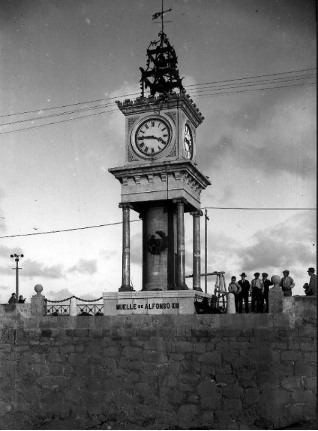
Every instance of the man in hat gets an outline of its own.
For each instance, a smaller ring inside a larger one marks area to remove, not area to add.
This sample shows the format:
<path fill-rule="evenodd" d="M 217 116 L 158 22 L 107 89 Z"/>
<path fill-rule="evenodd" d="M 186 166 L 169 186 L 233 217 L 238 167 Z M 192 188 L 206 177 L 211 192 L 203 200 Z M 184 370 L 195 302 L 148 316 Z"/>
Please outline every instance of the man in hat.
<path fill-rule="evenodd" d="M 295 284 L 295 283 L 292 277 L 289 276 L 289 272 L 288 270 L 284 270 L 283 273 L 284 276 L 283 277 L 281 280 L 281 284 L 280 284 L 285 297 L 293 296 L 292 295 L 292 289 L 294 288 Z"/>
<path fill-rule="evenodd" d="M 304 287 L 306 296 L 317 296 L 317 277 L 315 273 L 315 269 L 311 267 L 309 267 L 307 272 L 310 277 L 310 281 L 308 285 L 308 283 L 305 283 Z"/>
<path fill-rule="evenodd" d="M 242 310 L 243 300 L 244 302 L 245 313 L 249 313 L 249 306 L 248 302 L 250 287 L 250 282 L 246 279 L 246 275 L 244 272 L 240 275 L 242 279 L 237 282 L 241 286 L 241 290 L 239 304 L 239 313 L 242 313 Z"/>
<path fill-rule="evenodd" d="M 262 298 L 263 285 L 262 280 L 259 279 L 260 273 L 256 272 L 254 275 L 255 278 L 251 281 L 252 299 L 252 305 L 251 303 L 252 308 L 252 312 L 262 312 L 261 308 Z"/>
<path fill-rule="evenodd" d="M 265 302 L 265 312 L 268 313 L 269 311 L 268 297 L 269 295 L 269 286 L 273 285 L 274 283 L 267 278 L 268 276 L 268 274 L 266 273 L 262 273 L 262 280 L 264 288 L 264 290 L 262 296 L 262 302 L 261 307 L 263 311 L 264 309 L 264 300 Z"/>

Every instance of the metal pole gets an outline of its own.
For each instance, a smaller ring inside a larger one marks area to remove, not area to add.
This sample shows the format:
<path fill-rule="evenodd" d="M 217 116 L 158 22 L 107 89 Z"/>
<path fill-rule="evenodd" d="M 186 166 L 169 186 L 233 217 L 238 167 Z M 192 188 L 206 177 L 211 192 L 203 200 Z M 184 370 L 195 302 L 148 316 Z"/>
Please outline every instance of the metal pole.
<path fill-rule="evenodd" d="M 18 270 L 19 270 L 18 265 L 19 259 L 17 258 L 15 259 L 16 263 L 16 303 L 18 303 L 19 293 L 19 285 Z"/>
<path fill-rule="evenodd" d="M 207 252 L 207 220 L 209 220 L 208 216 L 207 215 L 207 209 L 205 209 L 205 293 L 207 293 Z"/>
<path fill-rule="evenodd" d="M 9 256 L 12 258 L 15 258 L 16 266 L 16 268 L 12 268 L 13 270 L 15 269 L 16 271 L 16 303 L 18 303 L 19 297 L 19 272 L 18 274 L 19 269 L 23 269 L 18 267 L 19 259 L 19 258 L 23 258 L 24 256 L 23 254 L 19 255 L 17 254 L 13 254 Z"/>

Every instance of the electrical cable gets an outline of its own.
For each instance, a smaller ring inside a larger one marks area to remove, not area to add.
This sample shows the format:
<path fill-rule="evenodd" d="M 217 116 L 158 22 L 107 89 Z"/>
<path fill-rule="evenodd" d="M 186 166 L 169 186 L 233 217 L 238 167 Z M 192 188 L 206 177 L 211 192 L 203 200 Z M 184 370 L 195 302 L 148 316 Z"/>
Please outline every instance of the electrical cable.
<path fill-rule="evenodd" d="M 234 79 L 217 81 L 213 81 L 205 83 L 199 84 L 192 84 L 187 87 L 202 85 L 212 84 L 226 82 L 241 81 L 241 80 L 258 78 L 272 76 L 276 76 L 285 74 L 298 73 L 312 70 L 316 70 L 316 68 L 310 68 L 306 69 L 300 69 L 302 70 L 284 72 L 268 74 L 252 76 L 253 77 L 238 78 Z"/>
<path fill-rule="evenodd" d="M 278 210 L 282 210 L 295 211 L 299 210 L 303 211 L 312 210 L 316 210 L 316 208 L 271 208 L 267 208 L 257 207 L 259 208 L 253 207 L 212 207 L 208 206 L 206 207 L 201 208 L 204 209 L 211 209 L 230 210 L 272 210 L 270 211 Z"/>
<path fill-rule="evenodd" d="M 110 104 L 97 105 L 90 107 L 82 108 L 75 110 L 52 114 L 43 116 L 24 119 L 9 122 L 0 124 L 0 126 L 6 126 L 15 124 L 19 124 L 25 122 L 33 121 L 37 121 L 50 118 L 59 117 L 65 115 L 71 115 L 75 113 L 78 113 L 92 110 L 93 109 L 100 109 L 108 107 L 114 107 L 117 105 L 114 103 L 108 103 Z M 226 90 L 234 88 L 247 87 L 251 86 L 260 85 L 260 84 L 241 84 L 237 86 L 227 87 Z M 200 94 L 201 91 L 207 91 L 199 89 L 200 90 L 190 90 L 193 92 L 192 97 L 195 97 L 194 92 L 197 97 L 203 97 L 207 94 Z M 296 78 L 284 80 L 284 82 L 292 81 L 302 79 L 304 78 Z M 218 88 L 210 88 L 216 91 L 226 89 L 222 86 Z M 234 92 L 227 92 L 225 93 L 212 93 L 215 94 L 231 94 Z M 277 89 L 277 87 L 266 88 L 267 89 Z M 261 90 L 266 90 L 264 89 L 256 89 L 256 91 Z M 289 87 L 289 85 L 280 88 Z M 299 85 L 307 85 L 307 83 Z M 52 123 L 48 123 L 48 125 L 52 125 Z M 264 81 L 261 83 L 265 83 Z M 290 85 L 295 86 L 297 85 Z"/>
<path fill-rule="evenodd" d="M 98 99 L 90 101 L 79 102 L 72 104 L 61 105 L 61 106 L 43 108 L 35 110 L 32 110 L 21 112 L 2 115 L 1 114 L 0 118 L 13 116 L 18 115 L 24 115 L 26 114 L 38 112 L 52 110 L 65 108 L 73 106 L 82 105 L 91 103 L 104 102 L 108 100 L 117 99 L 120 97 L 125 97 L 134 96 L 140 93 L 130 93 L 132 94 L 122 95 L 116 96 L 104 99 Z"/>
<path fill-rule="evenodd" d="M 198 98 L 203 98 L 213 96 L 219 96 L 219 95 L 223 96 L 231 94 L 236 94 L 250 92 L 257 91 L 276 90 L 280 90 L 286 88 L 294 87 L 311 85 L 315 85 L 314 81 L 313 83 L 309 83 L 290 85 L 273 87 L 254 89 L 250 89 L 234 91 L 229 92 L 217 93 L 210 93 L 194 96 Z"/>
<path fill-rule="evenodd" d="M 44 124 L 40 125 L 36 125 L 20 129 L 3 132 L 0 132 L 0 135 L 4 134 L 8 134 L 21 132 L 30 130 L 31 129 L 40 128 L 52 125 L 68 122 L 82 119 L 104 114 L 105 113 L 110 113 L 119 112 L 117 111 L 119 110 L 116 109 L 108 111 L 103 111 L 99 113 L 96 113 L 83 116 L 79 117 L 62 120 Z"/>
<path fill-rule="evenodd" d="M 51 234 L 67 232 L 74 231 L 90 229 L 116 225 L 122 224 L 124 222 L 116 222 L 112 223 L 109 223 L 105 224 L 88 226 L 76 228 L 65 229 L 57 230 L 42 232 L 38 232 L 25 234 L 21 234 L 11 235 L 1 236 L 0 239 L 7 238 L 22 237 L 38 235 Z M 131 220 L 130 223 L 135 222 L 139 222 L 142 220 Z"/>
<path fill-rule="evenodd" d="M 39 232 L 24 234 L 8 235 L 4 236 L 0 236 L 0 239 L 8 238 L 21 237 L 49 234 L 61 233 L 66 232 L 82 230 L 90 229 L 116 225 L 122 224 L 122 222 L 115 222 L 106 224 L 87 226 L 78 228 L 74 228 L 57 230 L 43 232 Z M 212 207 L 208 206 L 201 209 L 208 209 L 231 210 L 246 210 L 277 211 L 286 210 L 291 211 L 295 211 L 302 210 L 300 211 L 316 210 L 316 208 L 264 208 L 258 207 L 260 208 L 246 207 Z M 140 222 L 142 220 L 131 220 L 130 223 L 136 222 Z"/>
<path fill-rule="evenodd" d="M 192 89 L 189 91 L 194 92 L 200 92 L 210 90 L 222 90 L 236 88 L 246 87 L 257 86 L 265 84 L 265 85 L 279 82 L 280 83 L 285 83 L 292 81 L 296 81 L 306 79 L 310 79 L 314 78 L 314 75 L 307 75 L 309 76 L 301 77 L 290 78 L 288 79 L 279 78 L 272 80 L 266 80 L 258 81 L 251 83 L 244 83 L 231 86 L 227 85 L 222 85 L 218 87 L 208 86 L 201 87 L 198 89 Z"/>
<path fill-rule="evenodd" d="M 285 88 L 312 85 L 316 84 L 315 83 L 300 83 L 293 85 L 280 86 L 263 88 L 251 89 L 241 90 L 228 92 L 228 91 L 214 93 L 200 94 L 194 97 L 201 98 L 213 96 L 223 96 L 231 94 L 237 94 L 241 93 L 257 91 L 276 90 L 284 89 Z M 44 124 L 40 125 L 36 125 L 28 127 L 10 131 L 0 132 L 0 135 L 15 133 L 29 130 L 42 127 L 58 124 L 60 123 L 82 119 L 106 113 L 119 112 L 115 109 L 110 111 L 103 111 L 99 113 L 91 114 L 79 117 L 58 121 Z M 51 115 L 54 116 L 54 114 Z M 59 114 L 62 115 L 64 114 Z"/>
<path fill-rule="evenodd" d="M 134 96 L 140 93 L 130 93 L 130 94 L 115 96 L 108 98 L 98 99 L 89 101 L 79 102 L 72 104 L 68 104 L 52 107 L 43 108 L 21 112 L 14 113 L 2 115 L 0 117 L 1 118 L 19 115 L 23 115 L 31 113 L 46 111 L 50 110 L 61 109 L 68 107 L 81 105 L 100 102 L 105 102 L 114 99 L 125 97 Z M 185 88 L 196 87 L 209 86 L 217 84 L 229 82 L 233 83 L 236 81 L 250 80 L 249 81 L 257 79 L 271 76 L 286 75 L 294 73 L 300 73 L 309 71 L 317 69 L 315 68 L 307 68 L 309 69 L 304 69 L 285 72 L 276 73 L 260 75 L 225 80 L 206 82 L 207 83 L 191 84 Z M 273 81 L 278 80 L 283 80 L 288 77 L 282 77 L 271 80 Z M 305 75 L 302 77 L 294 77 L 300 79 L 304 79 Z M 294 78 L 292 77 L 287 79 L 290 80 Z"/>
<path fill-rule="evenodd" d="M 78 113 L 88 111 L 92 109 L 100 109 L 108 107 L 116 106 L 115 103 L 109 103 L 111 104 L 98 105 L 90 107 L 82 108 L 75 110 L 58 113 L 42 116 L 25 119 L 0 124 L 0 126 L 5 126 L 15 124 L 17 124 L 30 121 L 36 121 L 50 118 L 59 117 L 63 115 L 71 115 L 75 113 Z"/>

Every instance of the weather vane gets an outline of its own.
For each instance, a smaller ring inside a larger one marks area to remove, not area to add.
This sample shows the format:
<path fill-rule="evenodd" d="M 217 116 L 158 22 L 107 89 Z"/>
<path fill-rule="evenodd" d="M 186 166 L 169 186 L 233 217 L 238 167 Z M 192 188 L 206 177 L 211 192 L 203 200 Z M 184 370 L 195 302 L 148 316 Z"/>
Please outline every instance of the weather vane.
<path fill-rule="evenodd" d="M 174 88 L 179 88 L 180 91 L 184 90 L 177 66 L 178 61 L 176 53 L 174 49 L 171 45 L 164 31 L 164 14 L 169 12 L 173 9 L 163 10 L 163 0 L 162 1 L 162 10 L 152 15 L 152 20 L 161 17 L 161 30 L 158 35 L 160 40 L 151 42 L 147 50 L 147 66 L 146 70 L 140 67 L 141 75 L 142 75 L 140 80 L 141 86 L 142 97 L 144 97 L 144 89 L 150 87 L 150 93 L 153 97 L 157 92 L 165 97 L 172 92 Z"/>
<path fill-rule="evenodd" d="M 161 15 L 161 20 L 162 28 L 161 33 L 163 33 L 164 27 L 164 18 L 163 18 L 165 13 L 172 11 L 172 7 L 169 9 L 165 11 L 163 9 L 163 0 L 162 1 L 162 11 L 160 12 L 158 12 L 153 15 L 152 16 L 152 20 L 154 20 L 160 17 Z M 165 21 L 168 22 L 172 22 L 170 21 Z"/>

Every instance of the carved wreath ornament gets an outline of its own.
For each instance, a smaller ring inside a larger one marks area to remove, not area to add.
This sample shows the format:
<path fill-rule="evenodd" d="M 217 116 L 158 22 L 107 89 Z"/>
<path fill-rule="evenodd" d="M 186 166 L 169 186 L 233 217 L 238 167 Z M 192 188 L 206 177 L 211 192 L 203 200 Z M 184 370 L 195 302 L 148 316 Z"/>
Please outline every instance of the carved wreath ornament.
<path fill-rule="evenodd" d="M 150 254 L 153 255 L 160 255 L 163 251 L 167 249 L 168 245 L 168 236 L 162 231 L 155 231 L 156 235 L 148 235 L 148 239 L 147 248 Z"/>

